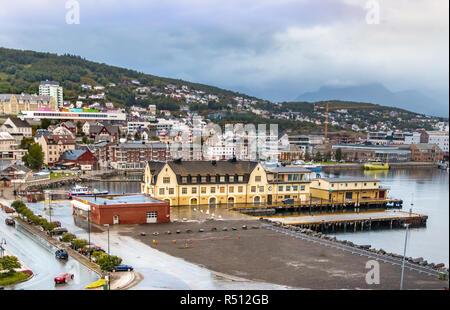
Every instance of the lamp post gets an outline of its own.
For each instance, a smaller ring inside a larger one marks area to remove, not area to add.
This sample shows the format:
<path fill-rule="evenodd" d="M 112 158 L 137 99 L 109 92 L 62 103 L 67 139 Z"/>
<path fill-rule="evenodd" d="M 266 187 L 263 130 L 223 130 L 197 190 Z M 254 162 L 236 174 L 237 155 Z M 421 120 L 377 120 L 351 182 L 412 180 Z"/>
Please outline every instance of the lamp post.
<path fill-rule="evenodd" d="M 91 229 L 89 228 L 91 228 L 90 221 L 90 206 L 89 204 L 88 217 L 88 240 L 89 244 L 88 248 L 89 256 L 89 261 L 91 261 L 91 242 L 90 233 Z"/>
<path fill-rule="evenodd" d="M 108 264 L 110 260 L 110 248 L 109 227 L 111 225 L 107 224 L 104 224 L 105 227 L 107 227 L 108 233 L 108 247 L 107 249 L 108 253 L 107 251 L 108 257 Z M 108 274 L 108 288 L 110 291 L 111 287 L 110 283 L 111 281 L 111 276 L 109 272 Z"/>
<path fill-rule="evenodd" d="M 405 240 L 404 249 L 404 253 L 402 263 L 401 279 L 400 284 L 400 290 L 404 289 L 403 288 L 403 286 L 404 270 L 406 254 L 406 250 L 408 234 L 409 226 L 411 224 L 404 224 L 404 225 L 406 228 Z"/>

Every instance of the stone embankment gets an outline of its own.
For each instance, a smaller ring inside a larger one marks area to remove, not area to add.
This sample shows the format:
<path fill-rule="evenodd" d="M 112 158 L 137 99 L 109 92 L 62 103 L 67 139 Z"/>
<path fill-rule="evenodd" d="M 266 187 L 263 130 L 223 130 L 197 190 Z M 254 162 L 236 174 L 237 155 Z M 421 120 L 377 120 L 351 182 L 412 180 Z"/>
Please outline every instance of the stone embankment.
<path fill-rule="evenodd" d="M 346 246 L 353 247 L 353 248 L 370 252 L 374 254 L 384 256 L 388 258 L 403 259 L 403 255 L 392 253 L 387 252 L 382 249 L 375 249 L 370 246 L 372 245 L 358 245 L 350 241 L 346 240 L 339 240 L 335 237 L 332 237 L 320 232 L 305 228 L 301 228 L 297 226 L 293 225 L 286 225 L 279 222 L 272 222 L 266 219 L 259 219 L 262 221 L 274 227 L 280 228 L 284 230 L 303 234 L 306 236 L 308 236 L 325 240 Z M 430 263 L 426 260 L 421 257 L 417 258 L 409 257 L 405 257 L 405 261 L 409 263 L 414 264 L 418 266 L 425 267 L 429 268 L 437 272 L 442 272 L 446 274 L 446 278 L 448 278 L 449 269 L 445 267 L 445 264 L 441 263 Z"/>

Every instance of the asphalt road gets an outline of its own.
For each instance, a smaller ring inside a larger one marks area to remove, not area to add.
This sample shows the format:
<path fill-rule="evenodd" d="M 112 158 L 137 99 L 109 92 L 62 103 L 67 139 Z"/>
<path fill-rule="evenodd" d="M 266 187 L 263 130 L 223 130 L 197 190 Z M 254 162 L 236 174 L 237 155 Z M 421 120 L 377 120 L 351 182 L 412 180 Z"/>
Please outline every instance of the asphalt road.
<path fill-rule="evenodd" d="M 20 259 L 24 265 L 33 271 L 34 275 L 31 279 L 25 282 L 6 287 L 6 289 L 43 290 L 51 290 L 55 289 L 72 290 L 76 290 L 83 289 L 88 284 L 95 281 L 99 278 L 97 274 L 91 271 L 86 267 L 74 259 L 70 258 L 67 260 L 57 260 L 54 255 L 56 248 L 41 238 L 31 234 L 17 223 L 15 227 L 5 225 L 5 219 L 9 216 L 0 210 L 0 239 L 6 239 L 6 247 L 10 253 Z M 54 285 L 54 277 L 62 272 L 69 272 L 74 274 L 74 279 L 68 283 L 63 285 Z"/>

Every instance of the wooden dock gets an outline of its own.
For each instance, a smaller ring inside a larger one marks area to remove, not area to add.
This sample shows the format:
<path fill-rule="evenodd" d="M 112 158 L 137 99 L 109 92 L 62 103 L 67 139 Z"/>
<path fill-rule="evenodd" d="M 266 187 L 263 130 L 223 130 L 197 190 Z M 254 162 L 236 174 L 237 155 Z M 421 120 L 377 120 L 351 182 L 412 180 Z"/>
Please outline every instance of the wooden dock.
<path fill-rule="evenodd" d="M 425 226 L 428 216 L 419 214 L 396 210 L 387 210 L 371 212 L 318 214 L 316 215 L 268 217 L 263 217 L 273 222 L 277 222 L 283 225 L 293 225 L 322 232 L 345 231 L 350 231 L 371 230 L 372 228 L 385 227 L 393 228 L 396 227 L 401 227 L 405 224 L 409 224 L 413 227 L 418 227 Z"/>

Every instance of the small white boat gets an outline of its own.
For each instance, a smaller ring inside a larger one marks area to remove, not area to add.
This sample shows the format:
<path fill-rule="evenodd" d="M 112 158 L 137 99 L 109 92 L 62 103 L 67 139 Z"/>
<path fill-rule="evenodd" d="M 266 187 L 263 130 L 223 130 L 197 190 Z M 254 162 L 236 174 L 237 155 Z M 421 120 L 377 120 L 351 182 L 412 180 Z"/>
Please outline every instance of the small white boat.
<path fill-rule="evenodd" d="M 304 164 L 303 167 L 313 172 L 322 172 L 322 166 L 319 164 L 315 164 L 311 162 Z"/>
<path fill-rule="evenodd" d="M 109 193 L 108 191 L 100 191 L 98 190 L 89 186 L 84 186 L 76 185 L 69 190 L 69 194 L 72 196 L 84 196 L 91 195 L 89 196 L 96 195 L 105 195 Z"/>

